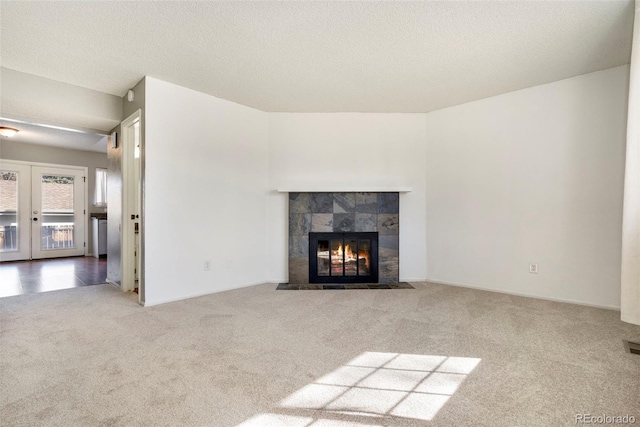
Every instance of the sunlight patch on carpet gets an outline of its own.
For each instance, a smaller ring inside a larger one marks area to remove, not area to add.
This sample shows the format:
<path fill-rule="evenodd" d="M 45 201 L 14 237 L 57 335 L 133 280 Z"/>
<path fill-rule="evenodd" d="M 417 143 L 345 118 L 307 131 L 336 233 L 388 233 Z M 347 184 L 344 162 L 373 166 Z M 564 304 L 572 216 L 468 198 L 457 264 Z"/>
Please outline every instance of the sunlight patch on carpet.
<path fill-rule="evenodd" d="M 480 358 L 373 352 L 365 352 L 340 367 L 298 390 L 281 401 L 279 407 L 271 413 L 258 415 L 241 424 L 241 427 L 274 425 L 283 426 L 325 426 L 352 425 L 367 426 L 367 418 L 397 417 L 425 421 L 431 421 L 445 405 L 480 362 Z M 309 416 L 291 415 L 287 412 L 310 412 Z M 336 416 L 350 418 L 349 423 L 331 418 Z M 310 411 L 321 411 L 319 415 Z"/>

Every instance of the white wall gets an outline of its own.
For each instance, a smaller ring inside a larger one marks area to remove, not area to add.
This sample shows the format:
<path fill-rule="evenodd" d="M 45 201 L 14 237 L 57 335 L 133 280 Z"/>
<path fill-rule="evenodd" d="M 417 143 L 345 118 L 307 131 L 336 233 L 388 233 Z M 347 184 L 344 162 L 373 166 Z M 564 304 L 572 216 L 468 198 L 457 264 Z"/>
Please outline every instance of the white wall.
<path fill-rule="evenodd" d="M 427 256 L 429 280 L 507 292 L 619 308 L 620 296 L 621 225 L 628 72 L 628 65 L 611 69 L 445 109 L 427 114 L 426 192 L 427 212 Z M 539 262 L 539 275 L 528 273 L 529 262 Z"/>
<path fill-rule="evenodd" d="M 268 279 L 272 282 L 287 281 L 288 246 L 287 241 L 288 193 L 275 193 L 277 187 L 292 186 L 303 188 L 316 188 L 323 185 L 334 188 L 348 187 L 367 188 L 375 187 L 412 186 L 413 192 L 400 194 L 400 280 L 422 280 L 426 279 L 425 210 L 425 181 L 424 166 L 426 133 L 423 114 L 391 114 L 325 113 L 311 114 L 289 113 L 271 113 L 269 117 L 269 219 L 268 224 L 269 242 L 273 245 L 270 250 Z"/>
<path fill-rule="evenodd" d="M 640 325 L 640 0 L 636 4 L 633 39 L 633 48 L 630 67 L 627 140 L 626 149 L 625 182 L 623 216 L 621 286 L 621 320 L 638 325 Z"/>
<path fill-rule="evenodd" d="M 146 77 L 146 118 L 145 141 L 146 158 L 145 185 L 145 283 L 146 289 L 145 306 L 264 282 L 267 275 L 266 242 L 267 141 L 268 131 L 267 114 L 263 112 L 152 78 Z M 203 271 L 204 259 L 212 259 L 212 271 Z"/>
<path fill-rule="evenodd" d="M 414 191 L 401 195 L 400 279 L 407 281 L 427 280 L 614 308 L 620 305 L 621 224 L 628 67 L 623 66 L 425 114 L 295 113 L 265 113 L 148 77 L 147 81 L 146 176 L 146 305 L 154 304 L 258 283 L 287 281 L 287 193 L 277 193 L 278 187 L 318 188 L 411 186 Z M 539 263 L 538 275 L 528 273 L 529 262 Z M 213 261 L 212 272 L 202 271 L 205 258 Z"/>

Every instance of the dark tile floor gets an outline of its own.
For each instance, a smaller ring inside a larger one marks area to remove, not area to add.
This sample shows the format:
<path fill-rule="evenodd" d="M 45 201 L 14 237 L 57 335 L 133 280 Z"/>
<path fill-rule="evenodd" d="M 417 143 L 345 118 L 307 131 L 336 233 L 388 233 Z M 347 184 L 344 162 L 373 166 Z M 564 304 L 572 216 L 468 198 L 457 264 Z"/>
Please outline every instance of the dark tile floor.
<path fill-rule="evenodd" d="M 282 283 L 278 284 L 276 290 L 359 290 L 382 289 L 415 289 L 412 285 L 406 282 L 399 282 L 401 283 L 383 284 L 323 284 L 296 284 Z"/>
<path fill-rule="evenodd" d="M 72 257 L 43 260 L 8 262 L 0 263 L 0 297 L 42 292 L 106 283 L 107 262 L 105 258 L 97 259 L 92 257 Z"/>

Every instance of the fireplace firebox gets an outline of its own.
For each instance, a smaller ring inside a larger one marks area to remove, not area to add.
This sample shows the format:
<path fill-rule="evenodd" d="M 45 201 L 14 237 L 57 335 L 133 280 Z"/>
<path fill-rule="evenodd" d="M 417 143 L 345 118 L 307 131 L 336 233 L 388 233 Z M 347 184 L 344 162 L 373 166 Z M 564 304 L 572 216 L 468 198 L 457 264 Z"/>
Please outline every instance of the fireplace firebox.
<path fill-rule="evenodd" d="M 309 283 L 378 283 L 378 232 L 321 233 L 309 232 Z"/>

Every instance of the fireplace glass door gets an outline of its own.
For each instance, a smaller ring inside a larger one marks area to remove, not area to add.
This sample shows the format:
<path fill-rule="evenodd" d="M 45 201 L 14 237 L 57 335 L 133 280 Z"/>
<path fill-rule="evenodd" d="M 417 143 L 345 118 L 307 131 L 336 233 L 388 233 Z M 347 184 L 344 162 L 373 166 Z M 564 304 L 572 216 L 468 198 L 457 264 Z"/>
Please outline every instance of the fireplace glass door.
<path fill-rule="evenodd" d="M 377 247 L 378 233 L 310 233 L 310 273 L 309 278 L 311 283 L 378 283 L 378 256 Z"/>

